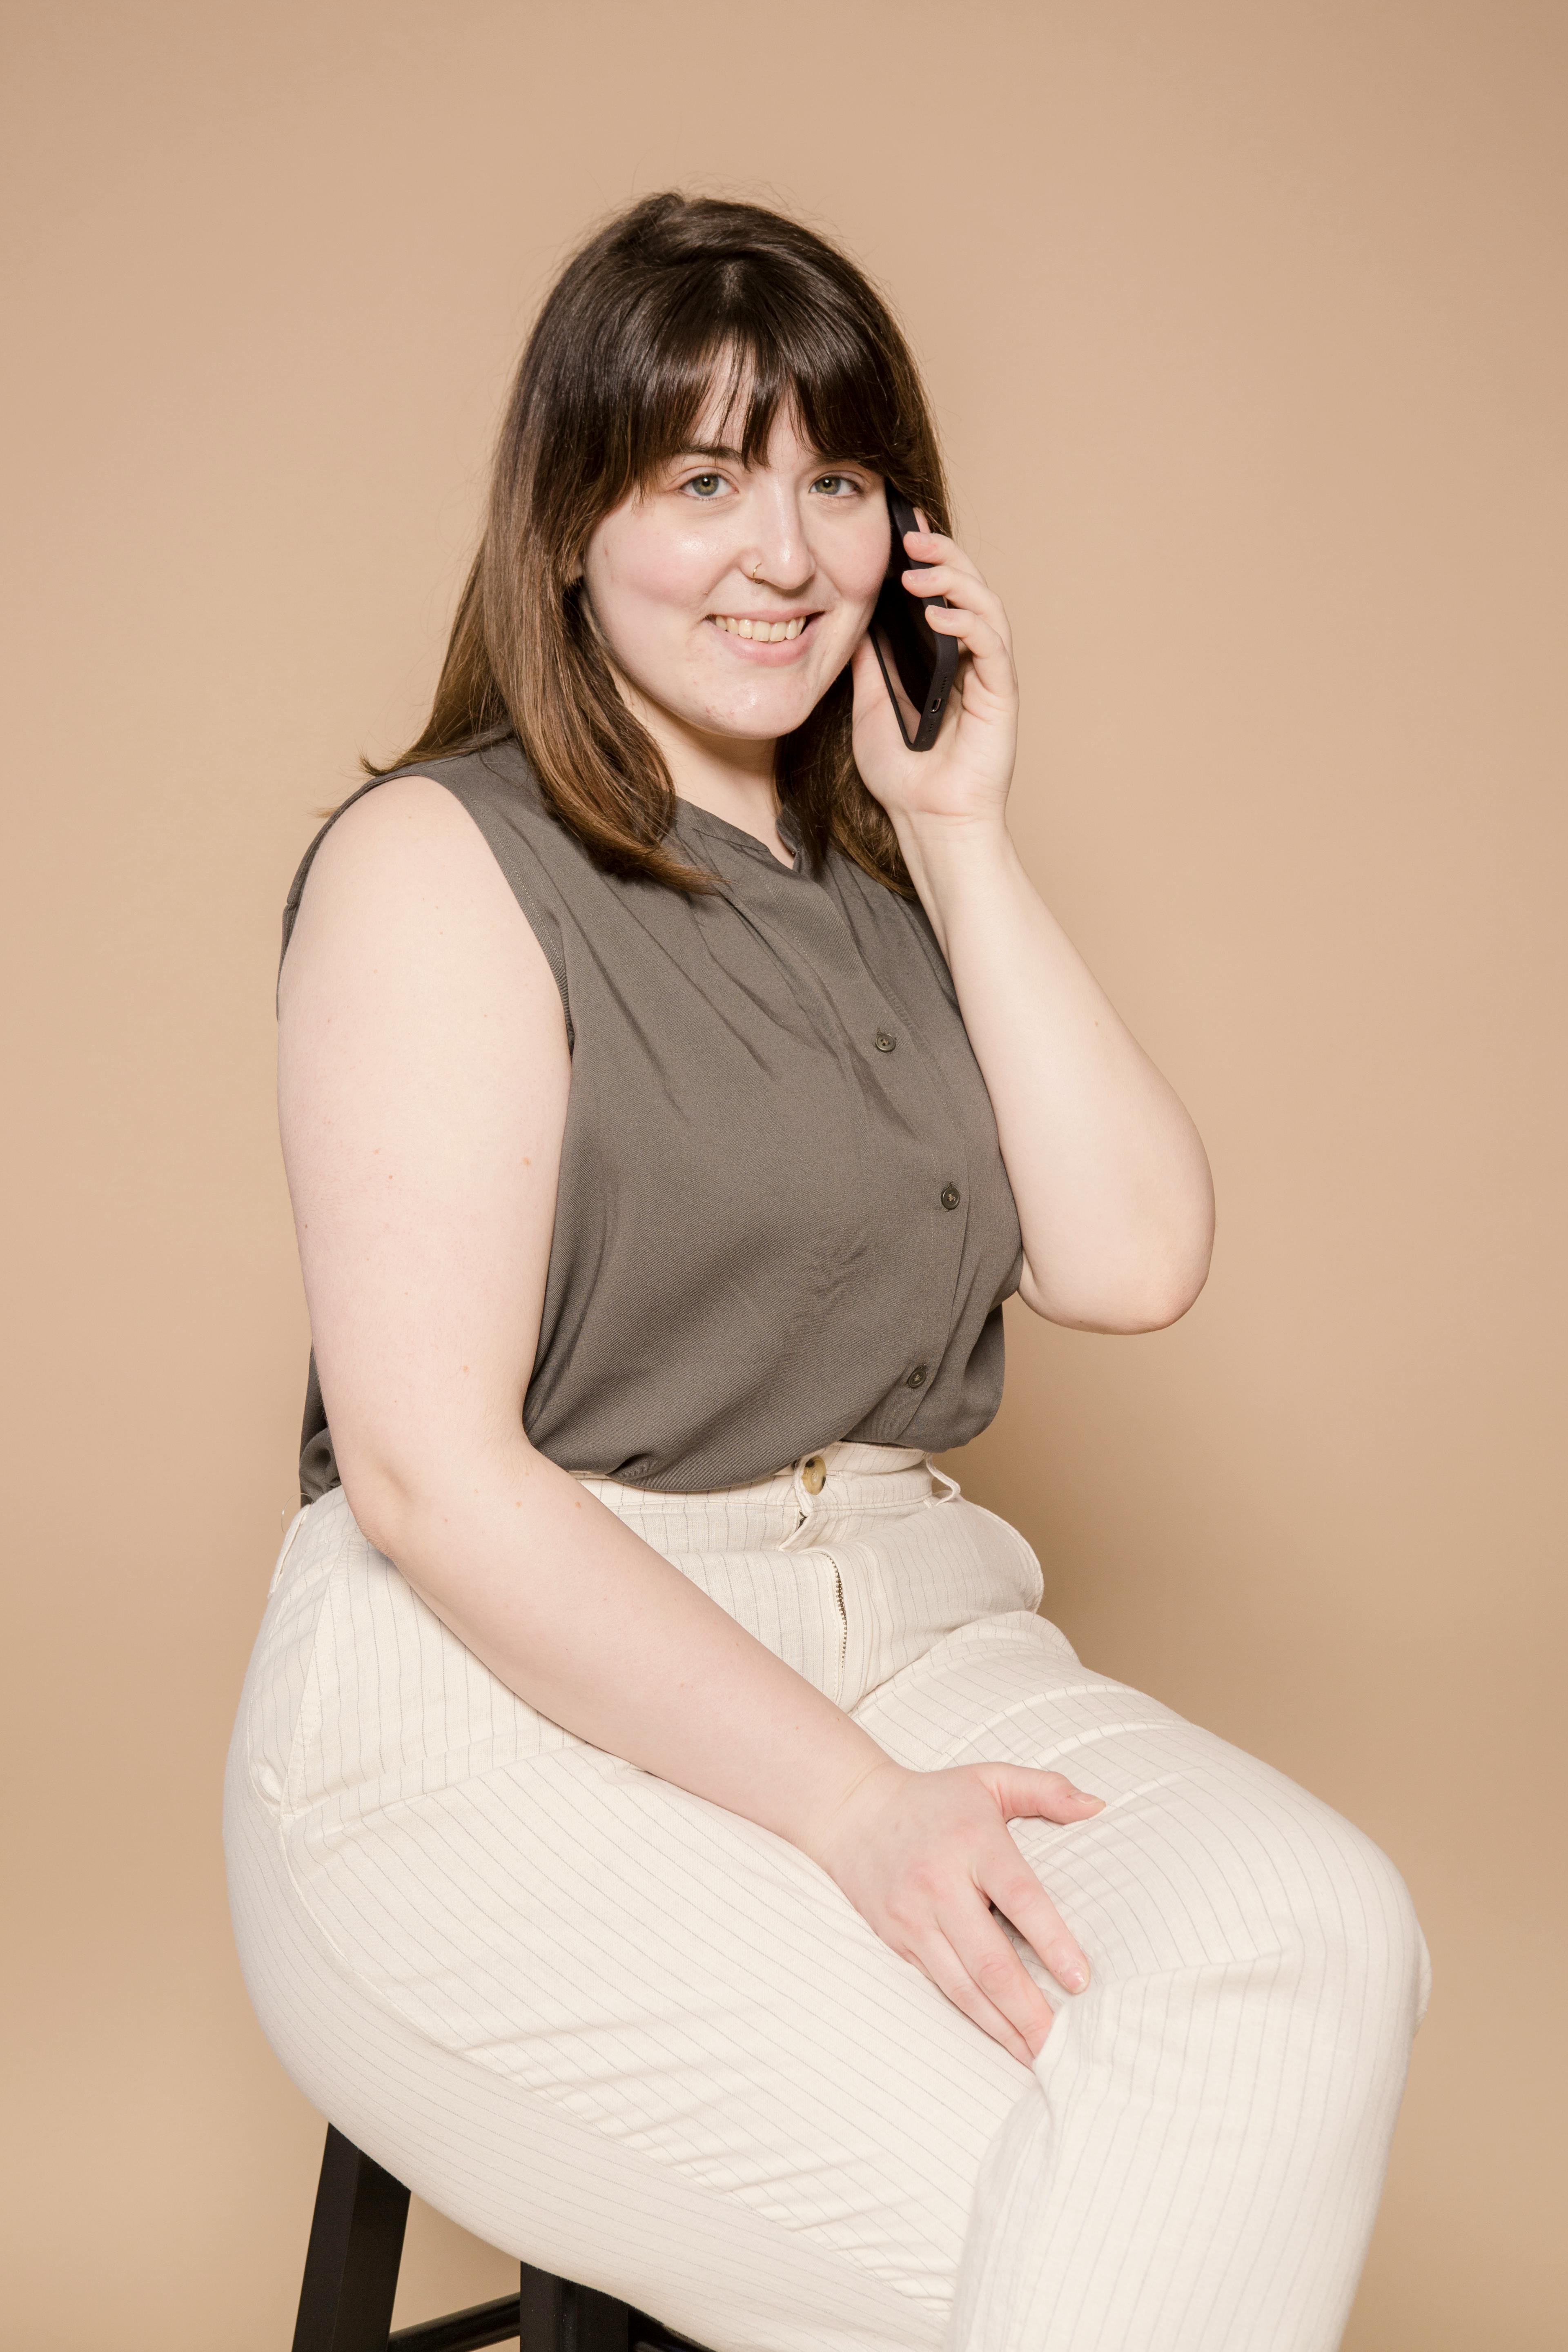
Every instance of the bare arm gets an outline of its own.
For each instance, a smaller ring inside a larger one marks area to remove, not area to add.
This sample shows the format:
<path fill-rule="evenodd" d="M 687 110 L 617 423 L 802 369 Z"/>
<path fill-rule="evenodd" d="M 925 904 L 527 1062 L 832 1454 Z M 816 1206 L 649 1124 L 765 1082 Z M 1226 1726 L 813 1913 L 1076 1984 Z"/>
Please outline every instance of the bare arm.
<path fill-rule="evenodd" d="M 521 1412 L 537 1344 L 571 1068 L 559 996 L 543 956 L 481 836 L 455 800 L 433 781 L 404 778 L 377 788 L 331 829 L 313 865 L 280 983 L 280 1108 L 284 1146 L 321 1384 L 346 1496 L 359 1525 L 457 1635 L 526 1702 L 581 1737 L 770 1829 L 822 1862 L 876 1927 L 994 2036 L 1025 2058 L 1043 2041 L 1050 2013 L 985 1907 L 993 1895 L 1059 1975 L 1082 1968 L 1081 1957 L 1005 1831 L 1008 1811 L 1079 1819 L 1096 1807 L 1056 1776 L 987 1767 L 929 1776 L 905 1772 L 863 1731 L 524 1438 Z M 945 1844 L 952 1854 L 958 1922 L 907 1925 L 898 1890 Z"/>
<path fill-rule="evenodd" d="M 1181 1101 L 1131 1034 L 1027 878 L 1006 828 L 1004 812 L 1015 759 L 1017 693 L 1006 624 L 999 601 L 950 539 L 914 535 L 910 554 L 937 567 L 919 577 L 921 593 L 945 594 L 953 610 L 934 614 L 933 625 L 959 637 L 967 659 L 936 747 L 919 756 L 903 750 L 869 646 L 856 654 L 856 749 L 862 773 L 889 810 L 912 877 L 949 962 L 965 1024 L 990 1095 L 1022 1231 L 1025 1262 L 1019 1294 L 1033 1310 L 1052 1321 L 1107 1331 L 1137 1331 L 1172 1323 L 1193 1303 L 1206 1276 L 1213 1236 L 1213 1194 L 1204 1147 Z"/>

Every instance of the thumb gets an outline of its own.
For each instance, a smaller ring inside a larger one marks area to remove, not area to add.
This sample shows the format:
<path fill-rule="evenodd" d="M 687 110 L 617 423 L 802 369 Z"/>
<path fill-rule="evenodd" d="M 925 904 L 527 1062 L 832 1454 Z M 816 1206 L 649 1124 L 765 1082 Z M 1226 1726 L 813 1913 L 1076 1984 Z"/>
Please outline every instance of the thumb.
<path fill-rule="evenodd" d="M 1086 1819 L 1103 1809 L 1104 1800 L 1078 1787 L 1059 1772 L 1024 1767 L 994 1766 L 992 1788 L 1006 1819 L 1037 1817 L 1062 1823 Z"/>

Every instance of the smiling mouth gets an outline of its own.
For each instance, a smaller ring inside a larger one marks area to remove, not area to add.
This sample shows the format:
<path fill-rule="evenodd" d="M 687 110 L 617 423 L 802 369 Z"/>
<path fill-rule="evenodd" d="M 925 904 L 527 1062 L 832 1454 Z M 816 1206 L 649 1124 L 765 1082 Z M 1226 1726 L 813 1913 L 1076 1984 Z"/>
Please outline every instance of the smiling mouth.
<path fill-rule="evenodd" d="M 768 643 L 790 642 L 799 637 L 810 622 L 817 616 L 814 614 L 776 620 L 710 614 L 706 617 L 720 630 L 754 642 Z"/>

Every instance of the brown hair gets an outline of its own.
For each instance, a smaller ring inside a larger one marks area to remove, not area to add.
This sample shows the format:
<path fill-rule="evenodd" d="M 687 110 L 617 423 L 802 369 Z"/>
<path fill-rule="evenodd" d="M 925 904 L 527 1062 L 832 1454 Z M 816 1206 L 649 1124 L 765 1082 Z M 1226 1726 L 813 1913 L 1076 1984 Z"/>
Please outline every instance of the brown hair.
<path fill-rule="evenodd" d="M 763 454 L 781 403 L 821 455 L 873 467 L 944 530 L 949 514 L 941 458 L 923 388 L 901 331 L 865 277 L 843 254 L 803 226 L 759 206 L 665 194 L 647 198 L 604 226 L 570 261 L 552 289 L 523 352 L 498 443 L 484 535 L 461 597 L 427 726 L 394 768 L 481 749 L 516 736 L 549 806 L 604 868 L 690 890 L 713 882 L 662 846 L 675 813 L 675 790 L 660 751 L 619 695 L 580 593 L 582 554 L 594 526 L 689 443 L 721 369 L 744 415 L 738 445 L 747 463 Z M 778 751 L 777 783 L 814 867 L 832 844 L 889 887 L 911 888 L 889 820 L 858 777 L 852 755 L 850 681 L 847 669 Z"/>

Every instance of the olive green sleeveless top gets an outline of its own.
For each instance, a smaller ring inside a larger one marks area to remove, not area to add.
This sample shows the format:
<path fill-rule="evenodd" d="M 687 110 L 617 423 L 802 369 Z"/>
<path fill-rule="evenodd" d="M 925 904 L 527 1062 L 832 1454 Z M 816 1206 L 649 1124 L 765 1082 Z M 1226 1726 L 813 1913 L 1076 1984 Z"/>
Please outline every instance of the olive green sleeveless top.
<path fill-rule="evenodd" d="M 1018 1287 L 1020 1233 L 987 1092 L 971 1049 L 945 962 L 925 913 L 835 851 L 811 873 L 786 809 L 779 824 L 793 869 L 740 827 L 680 801 L 673 834 L 692 863 L 721 876 L 724 888 L 706 898 L 605 874 L 550 813 L 517 745 L 510 744 L 403 771 L 431 776 L 460 801 L 490 847 L 551 966 L 565 1009 L 572 1072 L 546 1293 L 522 1426 L 533 1445 L 562 1466 L 663 1491 L 700 1491 L 754 1480 L 836 1439 L 938 1450 L 963 1445 L 994 1417 L 1004 1380 L 1002 1301 Z M 301 1455 L 301 1499 L 310 1502 L 339 1481 L 312 1357 Z M 284 912 L 286 947 L 322 828 L 300 866 Z"/>

